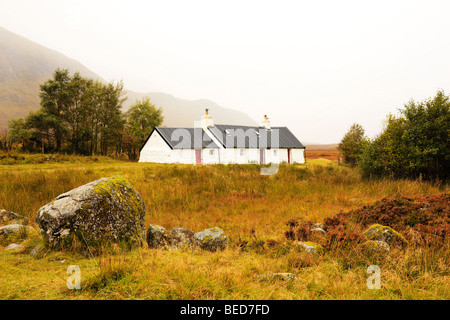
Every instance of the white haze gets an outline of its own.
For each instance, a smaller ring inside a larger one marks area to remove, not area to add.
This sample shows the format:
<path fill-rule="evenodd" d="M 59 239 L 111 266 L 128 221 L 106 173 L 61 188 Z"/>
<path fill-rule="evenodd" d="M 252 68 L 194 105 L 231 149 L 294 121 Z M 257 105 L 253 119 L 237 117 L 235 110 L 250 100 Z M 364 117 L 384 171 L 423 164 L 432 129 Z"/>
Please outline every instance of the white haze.
<path fill-rule="evenodd" d="M 123 80 L 127 89 L 141 92 L 160 91 L 189 99 L 207 98 L 225 106 L 243 111 L 258 121 L 267 113 L 273 125 L 287 126 L 304 142 L 328 143 L 337 142 L 353 122 L 361 123 L 370 137 L 381 131 L 382 121 L 388 113 L 394 112 L 410 99 L 420 100 L 432 96 L 440 88 L 450 92 L 450 1 L 211 1 L 60 1 L 17 1 L 0 1 L 0 25 L 31 40 L 55 50 L 77 60 L 107 80 Z"/>

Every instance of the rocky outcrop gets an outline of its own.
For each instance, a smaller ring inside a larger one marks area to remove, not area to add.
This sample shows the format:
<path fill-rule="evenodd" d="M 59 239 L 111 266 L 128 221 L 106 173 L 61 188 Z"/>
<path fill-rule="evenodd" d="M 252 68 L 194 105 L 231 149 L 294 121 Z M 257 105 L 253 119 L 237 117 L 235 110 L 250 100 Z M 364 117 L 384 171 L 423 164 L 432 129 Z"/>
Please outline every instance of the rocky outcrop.
<path fill-rule="evenodd" d="M 194 248 L 197 247 L 201 249 L 211 251 L 224 250 L 228 244 L 228 240 L 223 230 L 217 227 L 208 229 L 195 233 L 191 230 L 183 227 L 175 227 L 169 232 L 166 231 L 164 227 L 151 224 L 147 231 L 147 241 L 149 248 L 153 248 L 178 249 L 182 247 Z"/>
<path fill-rule="evenodd" d="M 228 243 L 228 239 L 223 230 L 217 227 L 212 227 L 214 228 L 207 229 L 197 233 L 194 236 L 194 245 L 204 250 L 212 251 L 223 250 L 225 249 Z"/>
<path fill-rule="evenodd" d="M 62 247 L 76 237 L 83 247 L 100 247 L 107 243 L 116 242 L 123 242 L 137 244 L 142 244 L 145 239 L 145 204 L 138 193 L 121 175 L 97 180 L 84 185 L 58 196 L 51 202 L 40 208 L 37 214 L 36 221 L 41 230 L 41 234 L 45 237 L 51 247 Z"/>

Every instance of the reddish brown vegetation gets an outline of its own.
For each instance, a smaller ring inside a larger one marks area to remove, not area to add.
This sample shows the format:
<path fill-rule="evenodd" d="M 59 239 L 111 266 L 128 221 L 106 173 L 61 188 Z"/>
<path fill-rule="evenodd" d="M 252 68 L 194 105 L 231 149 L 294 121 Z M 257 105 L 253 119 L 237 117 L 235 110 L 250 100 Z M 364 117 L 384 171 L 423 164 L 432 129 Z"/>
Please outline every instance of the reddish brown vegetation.
<path fill-rule="evenodd" d="M 345 213 L 338 214 L 342 219 L 351 220 L 365 227 L 374 224 L 379 224 L 389 226 L 400 233 L 404 233 L 405 237 L 416 237 L 410 240 L 422 240 L 428 243 L 440 242 L 450 236 L 450 194 L 439 194 L 437 195 L 424 196 L 413 199 L 407 198 L 391 199 L 385 198 L 370 206 L 363 206 L 362 208 Z M 329 223 L 326 219 L 325 224 Z"/>
<path fill-rule="evenodd" d="M 358 209 L 347 212 L 342 212 L 329 218 L 325 219 L 324 224 L 327 233 L 321 244 L 327 247 L 338 245 L 347 245 L 353 243 L 359 243 L 363 241 L 362 232 L 372 224 L 379 224 L 388 226 L 401 233 L 410 241 L 431 244 L 439 244 L 450 238 L 450 194 L 443 194 L 423 196 L 413 199 L 403 197 L 398 199 L 388 198 L 383 199 L 370 206 L 366 205 Z M 290 220 L 289 224 L 290 228 L 285 234 L 287 239 L 294 240 L 305 241 L 309 240 L 311 221 L 295 224 Z M 297 237 L 292 237 L 294 233 Z"/>
<path fill-rule="evenodd" d="M 307 147 L 305 150 L 306 160 L 311 159 L 317 159 L 321 158 L 331 160 L 336 160 L 338 159 L 339 151 L 337 148 L 327 149 L 311 149 Z"/>

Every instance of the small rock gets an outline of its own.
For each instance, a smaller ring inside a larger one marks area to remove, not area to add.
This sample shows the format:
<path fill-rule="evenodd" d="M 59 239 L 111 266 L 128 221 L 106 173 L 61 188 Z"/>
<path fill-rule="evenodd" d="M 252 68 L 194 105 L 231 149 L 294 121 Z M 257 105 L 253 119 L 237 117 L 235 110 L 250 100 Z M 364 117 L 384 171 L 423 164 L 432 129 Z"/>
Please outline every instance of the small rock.
<path fill-rule="evenodd" d="M 388 244 L 399 243 L 403 245 L 409 244 L 408 242 L 403 236 L 393 229 L 387 226 L 383 226 L 378 224 L 374 224 L 367 229 L 363 234 L 368 240 L 381 241 L 385 242 Z"/>
<path fill-rule="evenodd" d="M 217 227 L 212 227 L 214 228 L 207 229 L 197 233 L 194 236 L 194 244 L 204 250 L 212 251 L 213 252 L 219 250 L 224 250 L 228 244 L 228 240 L 223 230 Z"/>
<path fill-rule="evenodd" d="M 32 230 L 32 228 L 28 226 L 26 226 L 19 224 L 11 224 L 1 227 L 0 228 L 0 235 L 7 235 L 13 233 L 20 232 L 18 231 L 23 231 L 24 229 L 28 231 Z"/>
<path fill-rule="evenodd" d="M 42 252 L 44 248 L 45 247 L 41 244 L 37 244 L 39 245 L 36 245 L 30 253 L 30 254 L 33 258 L 37 258 Z"/>
<path fill-rule="evenodd" d="M 315 223 L 317 224 L 313 224 L 310 229 L 311 230 L 318 228 L 323 229 L 324 229 L 324 225 L 321 223 Z"/>
<path fill-rule="evenodd" d="M 195 233 L 191 230 L 183 227 L 174 227 L 169 233 L 170 241 L 173 248 L 178 248 L 184 246 L 190 246 L 192 243 L 192 239 Z"/>
<path fill-rule="evenodd" d="M 315 254 L 322 250 L 322 246 L 319 244 L 313 242 L 307 241 L 309 242 L 299 242 L 299 244 L 306 252 Z"/>
<path fill-rule="evenodd" d="M 21 218 L 21 216 L 11 211 L 8 211 L 4 209 L 1 209 L 0 212 L 0 223 L 3 223 L 15 220 L 20 220 Z"/>
<path fill-rule="evenodd" d="M 257 279 L 276 278 L 283 280 L 289 281 L 290 280 L 294 280 L 296 277 L 296 275 L 292 273 L 266 273 L 268 274 L 263 274 L 259 275 L 256 277 Z"/>
<path fill-rule="evenodd" d="M 6 247 L 5 246 L 5 250 L 19 250 L 23 248 L 23 246 L 18 244 L 12 243 Z"/>
<path fill-rule="evenodd" d="M 322 228 L 318 228 L 318 227 L 317 228 L 313 228 L 309 231 L 314 235 L 323 236 L 326 236 L 326 232 Z"/>
<path fill-rule="evenodd" d="M 147 239 L 148 247 L 151 248 L 156 248 L 165 247 L 169 245 L 170 245 L 170 238 L 169 234 L 165 229 L 164 227 L 157 225 L 150 224 L 150 225 L 147 231 Z"/>

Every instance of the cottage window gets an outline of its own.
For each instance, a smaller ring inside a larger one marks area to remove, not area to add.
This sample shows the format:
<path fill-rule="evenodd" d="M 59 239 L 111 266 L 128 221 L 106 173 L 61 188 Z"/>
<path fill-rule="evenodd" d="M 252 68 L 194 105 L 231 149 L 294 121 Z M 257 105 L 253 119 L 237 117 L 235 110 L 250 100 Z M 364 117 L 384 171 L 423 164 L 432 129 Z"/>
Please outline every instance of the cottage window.
<path fill-rule="evenodd" d="M 277 151 L 275 148 L 273 151 L 273 155 L 276 156 L 277 155 Z"/>
<path fill-rule="evenodd" d="M 214 155 L 214 149 L 211 149 L 210 151 L 210 155 Z"/>
<path fill-rule="evenodd" d="M 240 152 L 240 156 L 244 156 L 244 150 L 241 149 Z"/>

